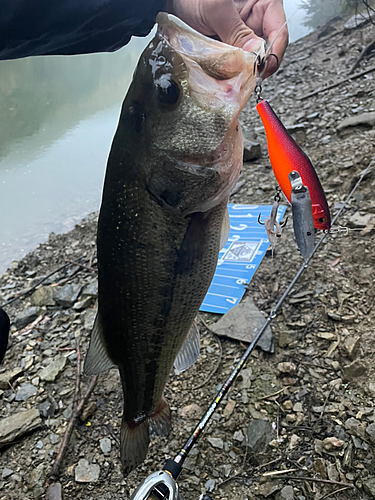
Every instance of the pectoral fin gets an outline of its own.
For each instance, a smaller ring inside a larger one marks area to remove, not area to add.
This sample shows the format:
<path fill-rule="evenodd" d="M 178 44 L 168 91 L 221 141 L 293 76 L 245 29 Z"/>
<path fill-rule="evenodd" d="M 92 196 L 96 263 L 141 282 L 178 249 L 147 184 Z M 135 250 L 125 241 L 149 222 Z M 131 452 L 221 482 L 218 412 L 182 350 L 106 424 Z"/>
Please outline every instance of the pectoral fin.
<path fill-rule="evenodd" d="M 88 375 L 95 375 L 106 371 L 116 366 L 108 356 L 106 348 L 101 330 L 100 321 L 97 313 L 95 320 L 93 329 L 91 335 L 90 344 L 88 352 L 85 359 L 84 366 L 84 373 Z"/>
<path fill-rule="evenodd" d="M 200 336 L 199 332 L 198 327 L 195 320 L 186 339 L 185 340 L 174 362 L 175 371 L 179 374 L 186 370 L 196 362 L 199 356 L 200 352 Z"/>

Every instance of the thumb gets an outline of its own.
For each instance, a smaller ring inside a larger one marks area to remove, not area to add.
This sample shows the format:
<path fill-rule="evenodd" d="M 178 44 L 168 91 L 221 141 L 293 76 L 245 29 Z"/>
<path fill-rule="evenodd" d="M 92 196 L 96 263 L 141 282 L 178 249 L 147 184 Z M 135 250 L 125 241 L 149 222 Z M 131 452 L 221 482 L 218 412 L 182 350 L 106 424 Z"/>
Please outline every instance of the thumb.
<path fill-rule="evenodd" d="M 218 35 L 223 42 L 243 49 L 249 51 L 259 47 L 259 43 L 262 39 L 254 34 L 254 33 L 242 20 L 233 0 L 225 0 L 221 2 L 217 2 L 216 6 L 217 7 L 210 12 L 209 21 L 205 23 Z"/>

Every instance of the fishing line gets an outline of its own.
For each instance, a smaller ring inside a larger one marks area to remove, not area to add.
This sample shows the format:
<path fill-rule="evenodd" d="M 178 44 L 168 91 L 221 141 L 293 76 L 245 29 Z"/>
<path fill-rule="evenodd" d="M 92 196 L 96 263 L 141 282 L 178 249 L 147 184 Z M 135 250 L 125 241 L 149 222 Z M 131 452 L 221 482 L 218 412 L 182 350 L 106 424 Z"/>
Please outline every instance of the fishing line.
<path fill-rule="evenodd" d="M 163 499 L 178 500 L 178 486 L 176 482 L 185 461 L 192 448 L 197 442 L 200 436 L 210 420 L 217 407 L 226 395 L 257 344 L 263 333 L 276 316 L 277 312 L 290 293 L 298 279 L 307 267 L 311 259 L 329 233 L 329 231 L 325 231 L 315 246 L 311 254 L 303 263 L 297 272 L 282 296 L 274 307 L 255 337 L 218 393 L 205 414 L 198 424 L 194 431 L 175 458 L 167 461 L 162 471 L 157 472 L 149 476 L 135 491 L 131 497 L 132 500 L 145 500 L 149 498 Z M 331 224 L 334 224 L 340 216 L 358 187 L 364 178 L 369 172 L 375 162 L 375 155 L 366 169 L 361 173 L 360 177 L 333 219 Z"/>

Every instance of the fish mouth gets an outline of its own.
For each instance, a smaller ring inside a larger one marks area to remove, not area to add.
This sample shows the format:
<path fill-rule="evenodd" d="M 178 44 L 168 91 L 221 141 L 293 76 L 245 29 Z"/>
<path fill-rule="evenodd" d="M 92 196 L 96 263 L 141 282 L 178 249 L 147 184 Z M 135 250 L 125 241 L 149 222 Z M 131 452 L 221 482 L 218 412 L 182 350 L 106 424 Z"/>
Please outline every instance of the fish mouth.
<path fill-rule="evenodd" d="M 255 79 L 258 57 L 263 57 L 265 53 L 265 43 L 259 39 L 259 46 L 255 48 L 253 52 L 246 52 L 241 49 L 210 38 L 196 31 L 178 18 L 170 14 L 160 12 L 156 19 L 158 26 L 158 32 L 183 59 L 189 73 L 189 88 L 191 97 L 201 106 L 215 111 L 231 104 L 233 115 L 238 115 L 254 88 L 256 83 Z"/>

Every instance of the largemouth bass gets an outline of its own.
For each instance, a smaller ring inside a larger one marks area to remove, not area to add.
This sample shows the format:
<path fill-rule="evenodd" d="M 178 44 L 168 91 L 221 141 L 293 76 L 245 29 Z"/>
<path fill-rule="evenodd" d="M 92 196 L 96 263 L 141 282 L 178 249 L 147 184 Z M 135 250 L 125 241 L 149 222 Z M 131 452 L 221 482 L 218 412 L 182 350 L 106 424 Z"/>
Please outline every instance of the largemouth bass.
<path fill-rule="evenodd" d="M 99 278 L 98 311 L 85 364 L 86 374 L 97 374 L 116 364 L 120 372 L 124 397 L 124 409 L 121 431 L 121 458 L 125 476 L 145 459 L 151 433 L 166 435 L 171 431 L 170 409 L 163 396 L 163 390 L 174 362 L 180 371 L 194 363 L 199 354 L 199 336 L 193 323 L 213 277 L 220 247 L 226 241 L 229 231 L 229 221 L 226 208 L 228 197 L 241 172 L 243 149 L 238 116 L 255 85 L 257 53 L 249 53 L 202 36 L 173 16 L 162 13 L 157 17 L 158 27 L 156 35 L 141 56 L 124 103 L 108 161 L 97 235 Z M 259 41 L 259 53 L 263 54 L 263 44 Z"/>

